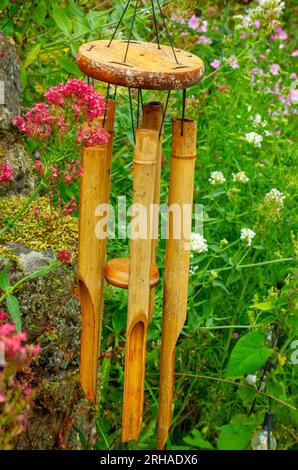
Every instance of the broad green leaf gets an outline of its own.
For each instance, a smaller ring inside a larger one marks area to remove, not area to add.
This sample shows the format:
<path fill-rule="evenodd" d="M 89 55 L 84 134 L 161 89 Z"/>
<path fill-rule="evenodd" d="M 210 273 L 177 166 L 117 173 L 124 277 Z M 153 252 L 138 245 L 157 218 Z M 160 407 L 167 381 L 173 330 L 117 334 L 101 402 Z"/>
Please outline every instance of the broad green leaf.
<path fill-rule="evenodd" d="M 5 266 L 0 273 L 0 287 L 3 292 L 7 292 L 5 291 L 10 287 L 10 283 L 7 274 L 7 269 Z"/>
<path fill-rule="evenodd" d="M 37 271 L 29 275 L 30 279 L 32 279 L 44 276 L 48 274 L 52 269 L 52 264 L 54 263 L 52 263 L 49 265 L 44 266 Z"/>
<path fill-rule="evenodd" d="M 32 16 L 32 18 L 37 24 L 42 25 L 46 16 L 48 8 L 45 0 L 39 0 L 39 2 L 37 2 L 37 7 L 36 7 Z"/>
<path fill-rule="evenodd" d="M 72 31 L 72 24 L 70 19 L 67 15 L 65 11 L 57 6 L 55 6 L 52 12 L 52 16 L 55 22 L 58 27 L 66 36 L 70 36 Z"/>
<path fill-rule="evenodd" d="M 217 444 L 218 450 L 243 450 L 247 449 L 250 440 L 254 425 L 247 425 L 240 423 L 231 423 L 221 427 L 221 429 Z"/>
<path fill-rule="evenodd" d="M 259 331 L 255 331 L 247 334 L 239 340 L 232 351 L 226 370 L 225 377 L 233 378 L 240 377 L 246 374 L 253 373 L 264 365 L 267 359 L 271 356 L 273 349 L 270 349 L 263 346 L 265 341 L 265 334 Z"/>
<path fill-rule="evenodd" d="M 12 295 L 9 295 L 6 299 L 7 307 L 10 315 L 16 327 L 16 332 L 21 332 L 22 328 L 22 325 L 20 311 L 19 303 L 17 299 L 17 298 Z"/>
<path fill-rule="evenodd" d="M 196 448 L 201 449 L 213 450 L 213 446 L 207 441 L 203 438 L 202 434 L 198 430 L 194 429 L 191 434 L 193 435 L 190 437 L 185 437 L 183 440 L 185 443 L 191 446 Z"/>
<path fill-rule="evenodd" d="M 29 68 L 27 67 L 32 64 L 37 58 L 38 57 L 41 50 L 41 44 L 37 44 L 30 50 L 26 57 L 24 65 L 25 68 Z"/>
<path fill-rule="evenodd" d="M 73 60 L 72 62 L 64 57 L 54 54 L 57 61 L 65 71 L 72 75 L 76 75 L 74 76 L 79 77 L 81 76 L 81 73 L 78 67 Z"/>

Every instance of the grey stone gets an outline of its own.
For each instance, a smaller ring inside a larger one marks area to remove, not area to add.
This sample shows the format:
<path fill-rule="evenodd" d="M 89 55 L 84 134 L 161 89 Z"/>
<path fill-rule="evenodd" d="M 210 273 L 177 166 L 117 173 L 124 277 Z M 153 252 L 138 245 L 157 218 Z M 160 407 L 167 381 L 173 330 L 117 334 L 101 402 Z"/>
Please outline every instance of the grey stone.
<path fill-rule="evenodd" d="M 32 274 L 32 273 L 37 271 L 43 267 L 43 266 L 48 265 L 51 259 L 46 255 L 42 253 L 34 251 L 30 251 L 29 253 L 21 253 L 19 256 L 19 264 L 23 270 L 24 274 L 27 275 Z"/>
<path fill-rule="evenodd" d="M 15 136 L 11 133 L 0 133 L 0 164 L 6 163 L 14 169 L 13 180 L 0 185 L 0 197 L 8 196 L 14 194 L 30 194 L 34 189 L 36 182 L 33 172 L 33 164 L 32 160 L 21 144 L 15 141 Z"/>
<path fill-rule="evenodd" d="M 0 31 L 0 129 L 7 129 L 9 126 L 13 118 L 20 114 L 20 96 L 21 86 L 17 52 L 12 41 L 10 40 Z"/>

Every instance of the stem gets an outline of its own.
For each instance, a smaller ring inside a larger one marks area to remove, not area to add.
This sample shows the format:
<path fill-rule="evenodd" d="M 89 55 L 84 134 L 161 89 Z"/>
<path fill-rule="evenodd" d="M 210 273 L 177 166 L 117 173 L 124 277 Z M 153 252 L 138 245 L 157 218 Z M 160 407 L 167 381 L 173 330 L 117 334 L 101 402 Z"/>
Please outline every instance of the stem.
<path fill-rule="evenodd" d="M 4 294 L 0 297 L 0 304 L 19 287 L 26 282 L 39 276 L 37 276 L 40 271 L 40 270 L 35 272 L 28 275 L 21 279 L 12 286 L 8 288 Z M 54 261 L 48 266 L 48 270 L 46 274 L 53 270 L 58 266 L 58 261 Z"/>
<path fill-rule="evenodd" d="M 216 377 L 204 375 L 187 373 L 175 373 L 175 376 L 181 376 L 197 378 L 204 379 L 212 381 L 216 381 L 226 383 L 245 388 L 252 390 L 257 393 L 273 400 L 287 407 L 296 411 L 298 411 L 296 407 L 280 399 L 260 390 L 258 390 L 247 385 L 240 383 L 235 382 L 232 380 Z"/>
<path fill-rule="evenodd" d="M 7 231 L 11 230 L 11 229 L 18 220 L 27 209 L 36 197 L 39 192 L 44 185 L 44 181 L 42 179 L 36 188 L 27 200 L 18 213 L 14 216 L 12 220 L 7 223 L 0 231 L 0 237 L 2 237 Z"/>

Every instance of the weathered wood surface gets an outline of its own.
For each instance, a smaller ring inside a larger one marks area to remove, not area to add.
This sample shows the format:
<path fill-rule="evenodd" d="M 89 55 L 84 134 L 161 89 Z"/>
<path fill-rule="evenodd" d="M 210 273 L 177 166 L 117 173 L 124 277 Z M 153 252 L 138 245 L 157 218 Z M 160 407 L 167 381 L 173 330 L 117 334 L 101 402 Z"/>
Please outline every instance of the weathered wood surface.
<path fill-rule="evenodd" d="M 142 204 L 146 210 L 142 217 L 138 217 L 139 226 L 147 227 L 147 237 L 143 238 L 132 237 L 133 232 L 131 227 L 130 252 L 129 286 L 128 293 L 128 310 L 126 342 L 124 391 L 122 431 L 122 442 L 138 439 L 142 424 L 144 392 L 144 385 L 146 354 L 146 337 L 149 319 L 150 272 L 151 265 L 150 207 L 154 199 L 154 186 L 158 135 L 156 131 L 144 129 L 136 129 L 136 142 L 134 158 L 133 183 L 133 204 Z"/>
<path fill-rule="evenodd" d="M 80 69 L 87 75 L 101 81 L 116 85 L 134 88 L 164 90 L 189 88 L 200 81 L 204 72 L 204 64 L 200 58 L 190 53 L 180 49 L 175 49 L 176 54 L 179 63 L 176 63 L 171 47 L 162 45 L 159 50 L 157 44 L 138 41 L 132 41 L 130 44 L 126 62 L 124 63 L 125 52 L 127 47 L 127 40 L 113 40 L 110 46 L 108 40 L 102 40 L 86 43 L 80 47 L 77 58 L 77 63 Z"/>
<path fill-rule="evenodd" d="M 186 319 L 188 288 L 191 227 L 191 211 L 185 211 L 185 217 L 184 230 L 181 230 L 181 237 L 176 238 L 177 234 L 173 212 L 169 216 L 168 227 L 169 231 L 166 246 L 164 282 L 164 294 L 163 313 L 160 379 L 159 394 L 158 433 L 158 449 L 163 449 L 166 443 L 172 415 L 172 407 L 174 380 L 175 346 Z M 183 205 L 192 205 L 193 199 L 194 174 L 196 150 L 196 122 L 191 120 L 185 120 L 183 136 L 181 134 L 181 120 L 173 119 L 173 135 L 169 193 L 169 207 L 173 204 L 179 205 L 182 212 Z"/>
<path fill-rule="evenodd" d="M 82 156 L 83 175 L 81 179 L 80 198 L 79 233 L 78 273 L 79 287 L 79 296 L 81 304 L 82 319 L 81 338 L 80 367 L 80 381 L 86 397 L 95 402 L 97 393 L 97 378 L 98 358 L 100 346 L 103 304 L 104 282 L 104 268 L 106 261 L 106 239 L 98 240 L 95 231 L 97 220 L 95 214 L 96 208 L 101 204 L 107 204 L 109 200 L 111 165 L 112 157 L 113 135 L 115 108 L 114 100 L 109 100 L 105 128 L 109 135 L 108 143 L 104 145 L 83 149 Z M 102 126 L 102 118 L 97 123 Z"/>

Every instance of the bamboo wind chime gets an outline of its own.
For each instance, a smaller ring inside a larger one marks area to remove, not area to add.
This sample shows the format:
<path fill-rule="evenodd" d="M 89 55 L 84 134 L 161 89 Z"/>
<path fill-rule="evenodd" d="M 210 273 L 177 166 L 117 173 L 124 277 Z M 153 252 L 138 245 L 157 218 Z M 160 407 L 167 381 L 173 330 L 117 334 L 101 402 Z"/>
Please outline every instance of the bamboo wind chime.
<path fill-rule="evenodd" d="M 183 90 L 182 118 L 172 120 L 172 152 L 168 204 L 169 208 L 164 275 L 164 291 L 157 445 L 159 450 L 165 447 L 171 422 L 174 381 L 175 347 L 186 318 L 192 212 L 186 209 L 192 206 L 197 134 L 196 122 L 185 118 L 186 90 L 200 81 L 204 72 L 203 62 L 198 57 L 173 46 L 159 0 L 152 0 L 151 4 L 157 43 L 149 43 L 132 40 L 133 29 L 137 13 L 138 1 L 135 2 L 128 40 L 116 40 L 115 36 L 130 5 L 129 0 L 111 39 L 90 42 L 81 46 L 77 59 L 78 67 L 91 79 L 108 83 L 106 113 L 99 125 L 104 127 L 109 137 L 106 145 L 83 149 L 82 157 L 83 175 L 81 184 L 80 207 L 78 277 L 82 316 L 80 380 L 86 396 L 96 402 L 97 386 L 97 368 L 100 345 L 104 290 L 105 282 L 128 290 L 128 308 L 126 338 L 122 436 L 123 442 L 138 440 L 142 425 L 146 358 L 146 341 L 147 331 L 154 312 L 155 288 L 159 281 L 159 273 L 156 264 L 157 240 L 159 215 L 163 128 L 171 90 Z M 133 132 L 135 143 L 133 163 L 133 208 L 141 205 L 144 210 L 138 220 L 138 231 L 133 222 L 136 214 L 132 215 L 129 258 L 106 259 L 106 237 L 97 240 L 95 231 L 97 207 L 109 202 L 116 93 L 119 86 L 128 88 Z M 165 106 L 158 102 L 142 103 L 142 90 L 168 91 Z M 157 20 L 156 5 L 170 46 L 161 44 Z M 137 125 L 135 130 L 132 97 L 132 89 L 137 89 L 138 104 L 137 115 Z M 177 224 L 171 211 L 172 205 L 181 209 L 182 218 L 179 224 L 179 236 L 177 236 Z M 115 86 L 114 99 L 109 98 L 111 85 Z M 138 117 L 142 105 L 142 120 Z"/>

